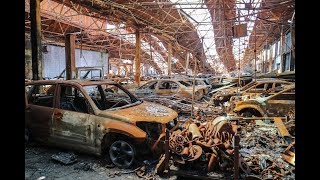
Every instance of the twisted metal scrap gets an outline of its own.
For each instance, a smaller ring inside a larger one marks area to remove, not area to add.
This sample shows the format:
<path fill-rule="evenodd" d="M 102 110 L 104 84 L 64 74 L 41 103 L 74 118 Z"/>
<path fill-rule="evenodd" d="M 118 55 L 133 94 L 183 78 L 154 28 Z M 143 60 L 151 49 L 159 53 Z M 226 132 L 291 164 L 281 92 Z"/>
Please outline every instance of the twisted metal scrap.
<path fill-rule="evenodd" d="M 200 123 L 192 123 L 186 122 L 183 130 L 177 130 L 173 132 L 169 139 L 169 147 L 173 155 L 180 157 L 176 162 L 184 164 L 188 161 L 194 161 L 204 156 L 207 163 L 207 170 L 212 171 L 217 163 L 220 162 L 219 164 L 223 164 L 223 168 L 228 166 L 232 166 L 233 156 L 233 152 L 232 141 L 234 136 L 237 131 L 237 125 L 231 123 L 225 120 L 214 119 L 216 120 Z"/>

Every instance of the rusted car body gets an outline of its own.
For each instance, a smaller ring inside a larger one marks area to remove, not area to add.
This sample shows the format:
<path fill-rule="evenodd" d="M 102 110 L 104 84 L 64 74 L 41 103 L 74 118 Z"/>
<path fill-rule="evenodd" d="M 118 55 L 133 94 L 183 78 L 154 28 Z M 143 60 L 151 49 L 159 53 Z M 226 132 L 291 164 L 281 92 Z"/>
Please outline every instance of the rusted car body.
<path fill-rule="evenodd" d="M 222 90 L 215 93 L 211 98 L 212 103 L 215 105 L 223 104 L 225 102 L 229 101 L 232 96 L 240 96 L 244 94 L 244 93 L 248 93 L 255 94 L 253 93 L 259 94 L 265 92 L 270 89 L 280 86 L 292 84 L 292 82 L 290 82 L 278 79 L 270 78 L 266 78 L 262 79 L 257 79 L 252 81 L 246 85 L 240 88 L 239 87 L 235 87 L 227 89 Z"/>
<path fill-rule="evenodd" d="M 208 83 L 212 86 L 212 89 L 214 89 L 222 87 L 228 85 L 232 83 L 231 80 L 228 80 L 227 77 L 223 76 L 212 76 L 214 77 L 207 78 Z"/>
<path fill-rule="evenodd" d="M 207 92 L 211 91 L 212 87 L 212 85 L 211 85 L 207 82 L 205 78 L 195 78 L 195 85 L 199 87 L 202 86 L 206 88 L 208 90 L 204 91 Z M 193 78 L 189 78 L 188 82 L 191 84 L 193 84 Z"/>
<path fill-rule="evenodd" d="M 241 100 L 234 102 L 234 107 L 233 112 L 243 116 L 247 116 L 268 117 L 288 117 L 291 119 L 295 119 L 295 84 L 291 84 L 289 85 L 283 86 L 283 90 L 276 92 L 267 93 L 263 96 L 258 96 L 258 97 Z"/>
<path fill-rule="evenodd" d="M 25 83 L 26 87 L 32 87 L 26 90 L 26 135 L 32 139 L 47 144 L 76 150 L 99 155 L 108 154 L 112 162 L 117 166 L 127 168 L 132 164 L 139 147 L 143 147 L 141 153 L 147 152 L 147 147 L 153 147 L 152 151 L 156 151 L 161 145 L 160 140 L 163 136 L 166 127 L 171 129 L 177 117 L 177 113 L 171 109 L 161 105 L 153 103 L 141 101 L 119 84 L 115 82 L 107 80 L 39 80 Z"/>
<path fill-rule="evenodd" d="M 188 82 L 192 80 L 185 79 L 187 80 L 181 79 L 154 79 L 156 80 L 151 80 L 147 82 L 143 85 L 138 88 L 135 92 L 136 95 L 141 97 L 144 96 L 156 95 L 163 96 L 176 96 L 184 98 L 192 98 L 193 86 Z M 206 85 L 197 85 L 199 86 L 195 86 L 195 98 L 196 100 L 200 100 L 204 95 L 208 93 L 208 90 Z"/>

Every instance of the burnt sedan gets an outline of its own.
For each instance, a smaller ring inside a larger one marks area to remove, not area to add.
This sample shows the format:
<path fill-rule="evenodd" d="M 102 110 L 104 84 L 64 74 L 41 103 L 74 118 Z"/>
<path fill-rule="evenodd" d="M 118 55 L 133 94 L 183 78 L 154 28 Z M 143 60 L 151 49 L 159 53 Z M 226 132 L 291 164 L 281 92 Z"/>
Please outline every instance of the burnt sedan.
<path fill-rule="evenodd" d="M 129 168 L 133 163 L 137 154 L 155 153 L 163 147 L 161 143 L 164 137 L 165 129 L 173 129 L 177 117 L 177 113 L 171 109 L 161 105 L 153 103 L 141 101 L 119 84 L 108 80 L 38 80 L 40 81 L 26 82 L 25 138 L 26 142 L 32 140 L 47 144 L 94 154 L 109 158 L 116 166 L 123 168 Z"/>
<path fill-rule="evenodd" d="M 159 96 L 175 96 L 185 98 L 192 98 L 193 88 L 192 84 L 192 80 L 186 79 L 158 79 L 154 80 L 151 80 L 146 83 L 138 88 L 135 92 L 136 95 L 140 97 L 156 95 Z M 196 85 L 195 88 L 195 93 L 194 97 L 196 100 L 200 100 L 204 95 L 208 93 L 208 89 L 206 85 L 202 84 L 203 85 Z"/>

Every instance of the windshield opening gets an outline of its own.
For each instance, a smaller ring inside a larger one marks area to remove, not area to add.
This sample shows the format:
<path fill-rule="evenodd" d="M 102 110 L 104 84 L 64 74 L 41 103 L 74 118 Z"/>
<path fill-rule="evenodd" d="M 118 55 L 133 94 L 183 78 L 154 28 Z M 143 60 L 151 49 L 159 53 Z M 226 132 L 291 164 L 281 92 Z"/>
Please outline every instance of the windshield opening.
<path fill-rule="evenodd" d="M 85 86 L 83 87 L 85 91 L 91 98 L 96 105 L 100 110 L 104 110 L 116 108 L 128 107 L 135 104 L 140 101 L 136 98 L 136 97 L 119 85 L 109 84 L 106 84 L 102 85 L 91 85 Z"/>

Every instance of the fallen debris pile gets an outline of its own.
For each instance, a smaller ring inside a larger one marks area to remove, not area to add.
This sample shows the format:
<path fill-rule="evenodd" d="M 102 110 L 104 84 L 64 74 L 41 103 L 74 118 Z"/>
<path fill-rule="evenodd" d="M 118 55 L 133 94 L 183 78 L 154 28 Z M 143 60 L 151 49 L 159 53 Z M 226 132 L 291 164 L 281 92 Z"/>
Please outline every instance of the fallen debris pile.
<path fill-rule="evenodd" d="M 162 173 L 166 166 L 165 162 L 170 162 L 167 166 L 171 170 L 177 169 L 180 171 L 199 171 L 195 174 L 202 174 L 208 177 L 210 173 L 218 172 L 231 175 L 237 168 L 241 178 L 249 177 L 253 177 L 264 179 L 294 179 L 295 175 L 295 165 L 294 138 L 290 135 L 283 136 L 285 126 L 280 128 L 275 124 L 256 124 L 246 123 L 242 126 L 238 125 L 236 120 L 232 120 L 225 116 L 220 116 L 212 120 L 208 120 L 207 122 L 186 120 L 179 129 L 173 131 L 169 137 L 169 161 L 165 160 L 165 154 L 161 157 L 159 163 L 157 164 L 156 171 Z M 236 172 L 234 176 L 238 176 Z M 236 153 L 239 152 L 239 157 Z"/>
<path fill-rule="evenodd" d="M 167 107 L 171 108 L 181 115 L 190 115 L 191 113 L 192 107 L 191 103 L 193 102 L 189 99 L 175 96 L 148 96 L 146 97 L 141 97 L 142 100 L 152 102 L 158 103 Z M 213 119 L 218 116 L 223 114 L 223 109 L 220 107 L 215 107 L 211 106 L 207 103 L 194 102 L 194 112 L 202 115 L 203 116 L 202 121 L 207 121 L 207 117 L 214 117 Z"/>
<path fill-rule="evenodd" d="M 262 179 L 294 179 L 295 175 L 294 160 L 294 146 L 294 140 L 289 147 L 289 143 L 284 138 L 279 135 L 277 128 L 272 126 L 264 127 L 255 126 L 250 124 L 250 125 L 242 127 L 240 134 L 240 152 L 244 160 L 247 164 L 251 170 L 251 173 L 257 175 L 261 176 Z M 293 162 L 291 166 L 288 162 L 285 162 L 289 160 L 291 162 Z M 282 157 L 285 156 L 289 158 L 287 160 Z M 291 149 L 291 151 L 288 150 Z"/>
<path fill-rule="evenodd" d="M 221 116 L 211 121 L 200 123 L 195 123 L 191 121 L 187 121 L 183 124 L 183 128 L 177 130 L 173 132 L 169 138 L 169 147 L 171 154 L 170 160 L 173 160 L 173 164 L 180 167 L 193 166 L 197 169 L 201 170 L 206 169 L 206 172 L 210 172 L 216 170 L 227 171 L 232 172 L 233 167 L 234 155 L 234 149 L 232 145 L 232 141 L 236 134 L 238 126 L 228 121 L 222 116 Z M 158 164 L 158 167 L 164 167 L 162 166 Z M 164 162 L 160 159 L 160 163 Z"/>

